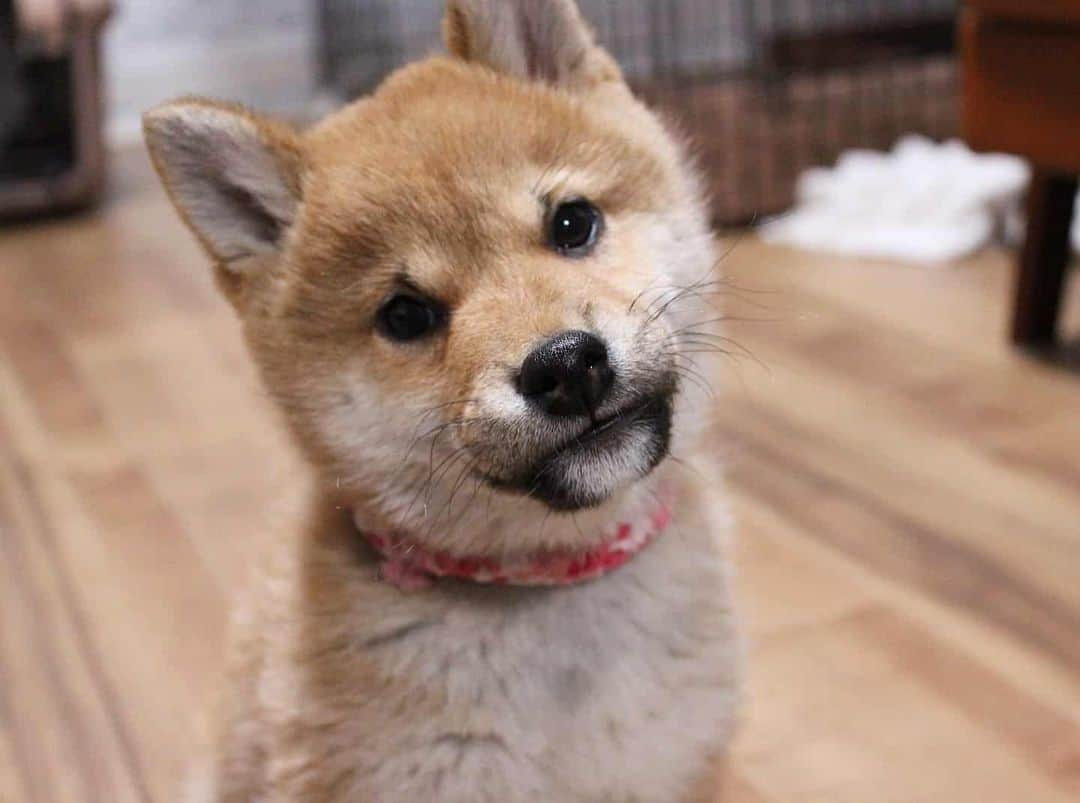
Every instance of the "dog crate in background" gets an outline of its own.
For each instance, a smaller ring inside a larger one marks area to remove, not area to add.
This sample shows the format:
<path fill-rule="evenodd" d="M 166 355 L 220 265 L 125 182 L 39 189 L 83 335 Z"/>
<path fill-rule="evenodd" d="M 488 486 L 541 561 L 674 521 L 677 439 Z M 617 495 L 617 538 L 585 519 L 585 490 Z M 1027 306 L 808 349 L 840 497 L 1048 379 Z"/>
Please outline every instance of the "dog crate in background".
<path fill-rule="evenodd" d="M 83 207 L 94 202 L 101 193 L 105 172 L 105 154 L 102 113 L 103 80 L 99 60 L 102 30 L 111 10 L 111 0 L 82 0 L 67 3 L 54 0 L 0 0 L 0 218 L 16 218 Z"/>
<path fill-rule="evenodd" d="M 796 177 L 808 166 L 832 163 L 840 152 L 850 148 L 888 149 L 902 133 L 919 133 L 938 139 L 954 135 L 957 122 L 957 80 L 953 41 L 957 0 L 578 0 L 602 43 L 615 55 L 636 90 L 669 115 L 689 136 L 711 179 L 717 222 L 724 225 L 744 224 L 759 216 L 780 212 L 792 203 Z M 387 72 L 438 47 L 442 0 L 320 0 L 319 71 L 323 86 L 344 99 L 369 91 Z"/>

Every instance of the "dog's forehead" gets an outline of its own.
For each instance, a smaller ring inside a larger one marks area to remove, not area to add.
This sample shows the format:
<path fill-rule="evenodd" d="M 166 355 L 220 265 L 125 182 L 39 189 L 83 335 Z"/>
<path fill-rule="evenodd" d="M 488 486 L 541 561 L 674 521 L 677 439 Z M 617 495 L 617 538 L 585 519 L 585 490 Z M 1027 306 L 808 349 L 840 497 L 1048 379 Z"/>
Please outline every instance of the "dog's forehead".
<path fill-rule="evenodd" d="M 344 155 L 310 183 L 305 229 L 308 248 L 333 249 L 330 261 L 355 265 L 378 266 L 422 280 L 427 288 L 438 289 L 439 277 L 450 268 L 459 281 L 467 274 L 481 269 L 499 255 L 506 257 L 535 245 L 545 213 L 543 198 L 532 191 L 544 170 L 529 160 L 521 159 L 494 167 L 493 162 L 473 161 L 439 154 L 428 148 L 411 149 L 388 147 L 385 160 L 373 159 L 373 150 L 352 159 Z"/>
<path fill-rule="evenodd" d="M 437 63 L 408 70 L 371 98 L 350 106 L 325 121 L 306 136 L 305 225 L 307 247 L 326 258 L 315 260 L 323 270 L 335 263 L 380 265 L 389 270 L 423 271 L 436 278 L 450 268 L 459 282 L 463 270 L 480 269 L 528 250 L 545 249 L 543 220 L 553 204 L 585 196 L 612 215 L 624 209 L 639 211 L 663 204 L 667 177 L 662 160 L 604 119 L 595 119 L 581 99 L 517 82 L 498 80 L 486 71 Z"/>
<path fill-rule="evenodd" d="M 476 224 L 476 217 L 502 213 L 531 217 L 535 202 L 575 194 L 620 205 L 641 201 L 642 187 L 660 188 L 663 170 L 655 154 L 626 137 L 624 129 L 597 118 L 580 98 L 520 82 L 499 79 L 484 70 L 436 61 L 408 69 L 392 79 L 372 97 L 346 108 L 322 123 L 306 137 L 311 193 L 339 205 L 345 215 L 351 206 L 358 218 L 366 219 L 384 209 L 391 221 L 406 221 L 415 228 L 431 216 L 439 227 Z"/>

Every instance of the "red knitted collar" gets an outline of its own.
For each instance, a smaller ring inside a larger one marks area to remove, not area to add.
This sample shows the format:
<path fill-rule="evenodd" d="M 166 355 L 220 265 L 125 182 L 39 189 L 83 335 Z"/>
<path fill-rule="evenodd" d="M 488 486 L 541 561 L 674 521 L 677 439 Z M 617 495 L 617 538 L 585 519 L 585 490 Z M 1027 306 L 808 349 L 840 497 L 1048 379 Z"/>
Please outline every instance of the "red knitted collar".
<path fill-rule="evenodd" d="M 381 571 L 384 579 L 403 590 L 410 591 L 428 587 L 436 578 L 453 578 L 477 583 L 528 586 L 565 586 L 596 578 L 622 566 L 647 547 L 664 531 L 671 519 L 670 505 L 659 498 L 655 505 L 635 523 L 622 522 L 614 526 L 609 537 L 598 546 L 583 552 L 548 552 L 510 563 L 487 557 L 454 557 L 444 552 L 432 551 L 405 536 L 360 531 L 370 545 L 381 557 Z"/>

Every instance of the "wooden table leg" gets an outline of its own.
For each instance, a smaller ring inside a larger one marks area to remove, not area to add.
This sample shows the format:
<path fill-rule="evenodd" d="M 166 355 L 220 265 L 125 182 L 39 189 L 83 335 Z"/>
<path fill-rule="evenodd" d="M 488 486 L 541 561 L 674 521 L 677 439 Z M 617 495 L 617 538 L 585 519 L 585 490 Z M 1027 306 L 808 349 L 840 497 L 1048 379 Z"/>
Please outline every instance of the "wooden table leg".
<path fill-rule="evenodd" d="M 1016 283 L 1012 329 L 1012 340 L 1019 345 L 1048 345 L 1054 343 L 1059 310 L 1070 251 L 1069 236 L 1078 184 L 1077 177 L 1036 171 L 1033 176 L 1027 202 L 1027 231 L 1020 257 Z"/>

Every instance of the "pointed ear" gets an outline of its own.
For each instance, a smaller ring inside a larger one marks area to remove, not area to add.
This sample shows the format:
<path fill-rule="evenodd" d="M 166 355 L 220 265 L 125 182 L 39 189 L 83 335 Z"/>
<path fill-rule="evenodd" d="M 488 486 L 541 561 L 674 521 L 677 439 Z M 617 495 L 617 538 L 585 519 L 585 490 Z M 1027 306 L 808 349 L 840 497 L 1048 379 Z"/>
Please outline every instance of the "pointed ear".
<path fill-rule="evenodd" d="M 449 0 L 443 25 L 446 44 L 452 54 L 466 61 L 483 64 L 502 73 L 566 88 L 586 87 L 599 82 L 621 80 L 621 74 L 613 59 L 596 44 L 592 33 L 573 0 Z"/>
<path fill-rule="evenodd" d="M 231 271 L 242 271 L 249 263 L 247 258 L 276 253 L 295 217 L 300 198 L 301 159 L 296 133 L 287 126 L 260 117 L 241 107 L 199 99 L 183 99 L 156 108 L 143 115 L 144 135 L 155 166 L 176 208 L 216 263 Z"/>

